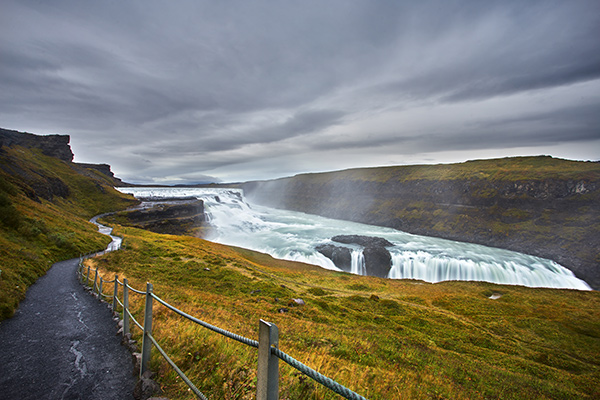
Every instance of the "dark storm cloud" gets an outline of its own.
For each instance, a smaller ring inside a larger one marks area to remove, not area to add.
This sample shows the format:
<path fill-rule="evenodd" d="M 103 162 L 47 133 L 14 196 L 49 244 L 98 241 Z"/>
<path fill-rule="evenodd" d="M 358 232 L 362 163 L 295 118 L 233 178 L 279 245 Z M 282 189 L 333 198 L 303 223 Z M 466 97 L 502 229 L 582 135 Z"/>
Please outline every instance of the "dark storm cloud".
<path fill-rule="evenodd" d="M 44 133 L 69 133 L 79 161 L 109 162 L 120 176 L 152 181 L 205 178 L 210 175 L 231 179 L 316 169 L 337 169 L 361 151 L 360 162 L 376 166 L 382 153 L 413 154 L 459 150 L 531 147 L 531 153 L 544 152 L 544 146 L 598 141 L 598 93 L 594 90 L 600 79 L 600 4 L 596 1 L 394 1 L 218 2 L 204 1 L 87 2 L 65 1 L 4 1 L 0 23 L 0 127 Z"/>

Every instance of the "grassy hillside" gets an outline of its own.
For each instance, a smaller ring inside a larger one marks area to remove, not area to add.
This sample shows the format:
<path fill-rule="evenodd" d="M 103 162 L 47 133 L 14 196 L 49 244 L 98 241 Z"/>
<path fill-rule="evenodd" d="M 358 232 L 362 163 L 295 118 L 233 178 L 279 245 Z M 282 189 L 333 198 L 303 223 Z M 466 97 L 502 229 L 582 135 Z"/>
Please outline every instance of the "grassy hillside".
<path fill-rule="evenodd" d="M 519 157 L 502 159 L 471 161 L 459 164 L 406 166 L 358 169 L 327 173 L 299 175 L 295 177 L 263 182 L 251 182 L 242 185 L 247 197 L 262 204 L 337 218 L 390 227 L 408 232 L 505 248 L 552 259 L 569 268 L 594 287 L 600 287 L 600 163 L 568 161 L 549 157 Z"/>
<path fill-rule="evenodd" d="M 0 152 L 0 320 L 11 316 L 30 285 L 43 275 L 54 262 L 101 249 L 110 241 L 107 237 L 98 233 L 96 226 L 86 221 L 96 214 L 126 207 L 136 202 L 113 189 L 111 179 L 97 172 L 42 154 L 42 150 L 3 146 Z"/>
<path fill-rule="evenodd" d="M 259 318 L 276 323 L 280 330 L 280 349 L 370 399 L 592 399 L 600 397 L 600 294 L 596 292 L 538 289 L 471 282 L 450 282 L 431 284 L 415 281 L 396 281 L 329 271 L 309 265 L 276 260 L 266 255 L 207 242 L 197 238 L 162 235 L 133 228 L 118 227 L 117 233 L 124 236 L 124 249 L 86 262 L 99 267 L 107 279 L 126 277 L 135 288 L 144 289 L 146 281 L 151 281 L 158 296 L 186 312 L 232 332 L 256 339 Z M 256 351 L 192 324 L 157 304 L 154 308 L 154 332 L 168 353 L 210 399 L 252 399 L 255 395 Z M 280 399 L 328 399 L 339 398 L 283 363 L 280 367 Z M 151 369 L 159 372 L 159 380 L 169 399 L 193 399 L 188 389 L 155 351 Z M 130 295 L 138 320 L 142 320 L 142 296 Z M 290 300 L 302 298 L 306 306 L 289 306 Z M 132 328 L 138 340 L 140 331 Z"/>

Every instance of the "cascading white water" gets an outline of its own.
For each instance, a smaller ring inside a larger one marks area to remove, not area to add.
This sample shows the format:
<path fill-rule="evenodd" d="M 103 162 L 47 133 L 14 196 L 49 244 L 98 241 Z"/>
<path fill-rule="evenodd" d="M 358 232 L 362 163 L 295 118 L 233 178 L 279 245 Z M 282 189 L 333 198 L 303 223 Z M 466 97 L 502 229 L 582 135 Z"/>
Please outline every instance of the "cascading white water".
<path fill-rule="evenodd" d="M 365 260 L 364 255 L 361 249 L 353 249 L 351 253 L 351 273 L 361 275 L 367 275 Z"/>
<path fill-rule="evenodd" d="M 325 218 L 313 215 L 270 208 L 246 203 L 241 190 L 232 189 L 176 188 L 119 188 L 121 192 L 133 194 L 137 197 L 155 199 L 192 196 L 203 200 L 206 214 L 212 228 L 211 241 L 245 248 L 266 253 L 278 258 L 315 264 L 328 269 L 338 269 L 331 260 L 314 249 L 318 245 L 330 243 L 334 235 L 361 235 L 385 238 L 395 245 L 388 248 L 392 257 L 392 267 L 388 277 L 395 279 L 416 279 L 432 282 L 448 280 L 467 280 L 540 287 L 565 288 L 589 290 L 589 286 L 583 281 L 575 277 L 572 272 L 553 261 L 506 250 L 472 244 L 414 235 L 392 229 Z M 335 245 L 350 247 L 353 273 L 366 274 L 364 257 L 358 246 L 335 243 Z"/>

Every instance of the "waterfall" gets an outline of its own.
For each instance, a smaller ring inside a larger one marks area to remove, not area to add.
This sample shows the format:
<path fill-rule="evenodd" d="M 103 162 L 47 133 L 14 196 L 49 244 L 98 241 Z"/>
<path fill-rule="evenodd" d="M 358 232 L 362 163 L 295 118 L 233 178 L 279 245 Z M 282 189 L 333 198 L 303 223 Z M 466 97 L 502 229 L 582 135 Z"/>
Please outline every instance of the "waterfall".
<path fill-rule="evenodd" d="M 143 199 L 180 198 L 195 197 L 204 201 L 205 213 L 211 226 L 209 240 L 223 244 L 241 247 L 265 253 L 277 258 L 308 263 L 334 270 L 338 269 L 331 260 L 314 249 L 318 245 L 331 243 L 331 238 L 337 235 L 361 235 L 385 238 L 395 246 L 388 247 L 392 258 L 392 267 L 387 277 L 394 279 L 415 279 L 431 282 L 451 280 L 486 281 L 495 283 L 542 287 L 590 290 L 589 286 L 564 267 L 550 260 L 511 251 L 472 244 L 410 234 L 392 229 L 326 218 L 303 213 L 269 208 L 245 202 L 242 191 L 237 189 L 171 188 L 118 188 L 122 191 Z M 351 272 L 363 275 L 367 273 L 362 248 L 351 247 Z"/>
<path fill-rule="evenodd" d="M 367 274 L 364 255 L 362 249 L 353 249 L 351 253 L 351 273 L 361 275 L 365 275 Z"/>

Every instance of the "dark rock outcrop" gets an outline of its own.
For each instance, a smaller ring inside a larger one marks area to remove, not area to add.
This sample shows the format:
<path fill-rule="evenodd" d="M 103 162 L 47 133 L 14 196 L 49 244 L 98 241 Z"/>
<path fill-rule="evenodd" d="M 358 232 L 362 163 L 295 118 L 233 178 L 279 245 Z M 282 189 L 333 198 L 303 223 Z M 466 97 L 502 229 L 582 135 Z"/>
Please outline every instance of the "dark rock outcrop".
<path fill-rule="evenodd" d="M 58 158 L 66 162 L 72 162 L 74 156 L 69 144 L 70 140 L 70 135 L 47 135 L 43 136 L 11 130 L 8 130 L 0 128 L 0 147 L 5 146 L 13 147 L 14 146 L 20 146 L 28 148 L 33 148 L 40 149 L 44 155 Z"/>
<path fill-rule="evenodd" d="M 391 256 L 389 251 L 385 247 L 377 246 L 370 247 L 366 247 L 363 251 L 365 262 L 365 266 L 367 271 L 367 275 L 380 277 L 382 278 L 386 278 L 390 272 L 391 266 Z"/>
<path fill-rule="evenodd" d="M 108 164 L 101 164 L 79 163 L 75 163 L 75 165 L 76 165 L 83 168 L 95 170 L 101 173 L 111 179 L 117 184 L 121 184 L 122 183 L 121 179 L 117 178 L 114 174 L 111 169 L 111 166 Z"/>
<path fill-rule="evenodd" d="M 202 236 L 201 232 L 205 227 L 205 223 L 204 204 L 202 200 L 196 200 L 192 201 L 185 201 L 168 204 L 158 203 L 148 208 L 120 213 L 115 216 L 108 216 L 107 219 L 122 224 L 149 230 L 154 232 L 166 234 L 198 236 Z"/>
<path fill-rule="evenodd" d="M 17 178 L 16 184 L 20 187 L 25 195 L 31 199 L 38 202 L 42 199 L 51 201 L 56 197 L 67 198 L 70 194 L 70 190 L 66 183 L 57 176 L 52 176 L 46 171 L 38 169 L 28 168 L 23 168 L 22 164 L 15 162 L 4 162 L 0 164 L 0 170 L 9 175 Z"/>
<path fill-rule="evenodd" d="M 91 178 L 96 179 L 98 178 L 98 175 L 110 184 L 114 186 L 128 186 L 129 184 L 125 183 L 120 179 L 115 176 L 111 169 L 111 166 L 107 164 L 74 163 L 73 163 L 72 165 L 80 174 L 85 175 Z"/>
<path fill-rule="evenodd" d="M 70 194 L 70 190 L 68 186 L 60 179 L 56 177 L 40 177 L 44 179 L 35 180 L 31 182 L 30 187 L 33 189 L 34 195 L 29 197 L 37 201 L 37 197 L 47 200 L 53 200 L 56 195 L 56 197 L 67 198 Z"/>
<path fill-rule="evenodd" d="M 147 400 L 153 397 L 153 396 L 162 394 L 163 392 L 159 384 L 153 380 L 156 374 L 148 370 L 142 374 L 134 389 L 133 395 L 136 400 Z"/>
<path fill-rule="evenodd" d="M 351 252 L 349 248 L 345 247 L 338 246 L 330 244 L 324 244 L 316 246 L 316 250 L 328 258 L 339 268 L 344 271 L 349 272 L 351 271 Z"/>
<path fill-rule="evenodd" d="M 111 166 L 107 164 L 101 164 L 79 163 L 75 163 L 78 165 L 84 168 L 94 169 L 111 178 L 115 178 L 114 174 L 111 170 Z"/>
<path fill-rule="evenodd" d="M 383 238 L 358 235 L 340 235 L 332 238 L 332 241 L 345 244 L 355 244 L 364 247 L 363 252 L 367 274 L 368 276 L 387 277 L 391 268 L 391 255 L 386 247 L 394 245 Z M 316 247 L 316 250 L 333 261 L 336 266 L 342 270 L 347 272 L 351 271 L 352 262 L 351 249 L 341 246 L 337 246 L 333 244 L 324 244 Z"/>
<path fill-rule="evenodd" d="M 383 238 L 360 235 L 339 235 L 331 238 L 331 240 L 339 243 L 352 244 L 357 244 L 364 247 L 389 247 L 394 245 L 387 240 Z"/>
<path fill-rule="evenodd" d="M 94 174 L 86 170 L 91 169 L 97 171 L 106 176 L 109 184 L 117 186 L 124 186 L 128 185 L 115 176 L 111 169 L 110 165 L 106 164 L 72 163 L 74 156 L 72 150 L 69 144 L 70 140 L 70 135 L 39 135 L 0 128 L 0 153 L 3 146 L 10 147 L 20 146 L 31 149 L 39 149 L 44 155 L 57 158 L 68 163 L 79 173 L 94 178 Z M 43 188 L 40 190 L 36 190 L 36 196 L 45 199 L 51 199 L 55 196 L 64 197 L 64 190 L 65 186 L 58 183 L 59 187 L 55 189 L 49 188 Z M 45 176 L 43 180 L 47 180 Z"/>
<path fill-rule="evenodd" d="M 204 204 L 202 200 L 197 200 L 192 202 L 186 202 L 182 204 L 158 204 L 151 208 L 132 211 L 126 214 L 131 221 L 138 222 L 145 222 L 163 219 L 173 219 L 195 217 L 204 222 Z"/>

